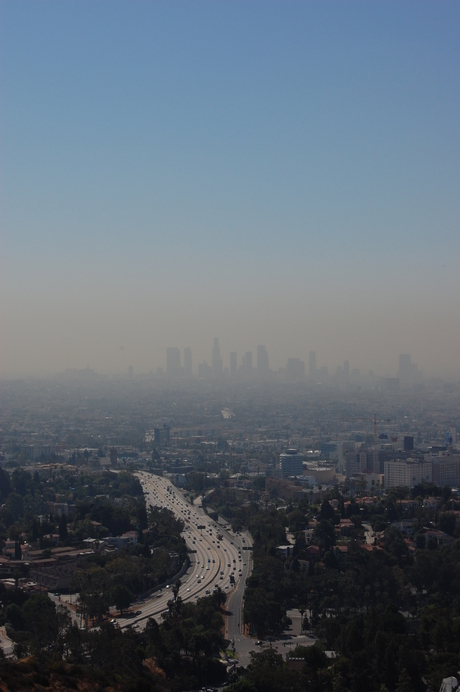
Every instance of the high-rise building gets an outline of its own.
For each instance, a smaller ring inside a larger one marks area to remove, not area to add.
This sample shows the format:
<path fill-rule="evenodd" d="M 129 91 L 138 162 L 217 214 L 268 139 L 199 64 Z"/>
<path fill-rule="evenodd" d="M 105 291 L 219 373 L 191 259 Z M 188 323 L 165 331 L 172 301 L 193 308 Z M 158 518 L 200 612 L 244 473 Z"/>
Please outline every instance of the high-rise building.
<path fill-rule="evenodd" d="M 269 372 L 269 363 L 268 354 L 265 346 L 260 344 L 257 348 L 257 374 L 261 377 L 266 377 Z"/>
<path fill-rule="evenodd" d="M 460 455 L 456 454 L 451 454 L 441 455 L 431 457 L 432 463 L 432 481 L 439 486 L 449 485 L 454 487 L 458 487 L 460 480 Z"/>
<path fill-rule="evenodd" d="M 314 351 L 310 351 L 309 356 L 309 371 L 310 381 L 315 382 L 317 378 L 316 359 L 316 352 Z"/>
<path fill-rule="evenodd" d="M 303 454 L 299 453 L 297 449 L 289 449 L 280 455 L 279 462 L 279 466 L 282 478 L 286 478 L 290 476 L 303 477 L 303 464 L 304 458 Z"/>
<path fill-rule="evenodd" d="M 222 359 L 220 354 L 219 339 L 215 337 L 213 342 L 212 359 L 212 369 L 214 377 L 222 377 L 223 371 L 223 366 Z"/>
<path fill-rule="evenodd" d="M 345 359 L 343 367 L 343 373 L 344 379 L 347 383 L 349 381 L 350 377 L 350 368 L 349 361 Z"/>
<path fill-rule="evenodd" d="M 179 376 L 180 372 L 180 360 L 181 362 L 180 353 L 180 349 L 176 347 L 168 347 L 166 351 L 166 373 L 168 377 L 175 377 Z"/>
<path fill-rule="evenodd" d="M 231 352 L 230 355 L 230 377 L 234 378 L 235 376 L 236 378 L 237 370 L 237 353 L 235 352 Z"/>
<path fill-rule="evenodd" d="M 164 444 L 170 442 L 170 427 L 164 423 L 163 426 L 156 426 L 154 430 L 154 437 L 155 443 L 160 444 Z"/>
<path fill-rule="evenodd" d="M 404 451 L 413 451 L 414 449 L 414 440 L 413 436 L 406 436 L 405 434 L 403 441 L 404 447 Z"/>
<path fill-rule="evenodd" d="M 187 377 L 192 377 L 192 355 L 191 348 L 189 347 L 185 347 L 184 350 L 184 375 Z"/>
<path fill-rule="evenodd" d="M 388 461 L 384 462 L 384 478 L 385 488 L 397 487 L 402 486 L 413 487 L 423 482 L 432 483 L 432 461 L 406 460 L 396 460 L 394 461 Z"/>

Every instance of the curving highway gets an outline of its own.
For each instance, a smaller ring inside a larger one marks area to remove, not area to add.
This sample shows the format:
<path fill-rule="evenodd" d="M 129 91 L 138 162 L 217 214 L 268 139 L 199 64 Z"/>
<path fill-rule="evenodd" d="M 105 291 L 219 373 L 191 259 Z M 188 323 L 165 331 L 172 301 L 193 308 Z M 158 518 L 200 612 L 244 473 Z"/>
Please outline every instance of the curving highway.
<path fill-rule="evenodd" d="M 212 521 L 199 505 L 193 505 L 186 501 L 181 491 L 174 486 L 169 479 L 145 472 L 141 472 L 137 475 L 143 487 L 147 509 L 151 506 L 165 507 L 169 509 L 179 518 L 183 520 L 185 528 L 183 533 L 190 555 L 191 566 L 181 578 L 181 586 L 179 594 L 183 601 L 195 600 L 200 597 L 211 594 L 213 589 L 220 587 L 224 593 L 228 594 L 227 608 L 232 611 L 227 617 L 226 628 L 226 635 L 231 638 L 243 631 L 241 613 L 245 579 L 250 572 L 251 564 L 249 538 L 246 534 L 236 534 Z M 121 618 L 117 620 L 121 627 L 133 626 L 138 627 L 143 626 L 148 618 L 160 616 L 167 608 L 167 603 L 172 597 L 171 588 L 167 587 L 154 593 L 146 601 L 135 603 L 136 613 L 135 618 Z"/>

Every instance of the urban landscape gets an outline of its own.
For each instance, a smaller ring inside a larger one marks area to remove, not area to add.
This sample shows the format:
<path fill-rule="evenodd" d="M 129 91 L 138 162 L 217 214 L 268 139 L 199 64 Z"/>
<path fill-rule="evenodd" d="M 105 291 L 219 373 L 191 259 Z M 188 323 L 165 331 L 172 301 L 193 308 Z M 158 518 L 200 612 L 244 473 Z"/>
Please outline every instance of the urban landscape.
<path fill-rule="evenodd" d="M 192 0 L 0 0 L 0 692 L 460 692 L 460 91 L 460 3 L 456 0 Z"/>
<path fill-rule="evenodd" d="M 218 340 L 214 339 L 210 369 L 186 372 L 175 349 L 167 349 L 165 370 L 147 375 L 100 376 L 89 368 L 43 379 L 1 382 L 0 490 L 2 645 L 5 661 L 19 661 L 39 649 L 55 660 L 90 677 L 98 665 L 106 688 L 181 690 L 204 688 L 329 690 L 388 689 L 438 690 L 458 670 L 455 605 L 460 597 L 458 574 L 460 535 L 460 450 L 457 446 L 457 424 L 460 414 L 460 382 L 424 379 L 407 354 L 400 356 L 396 377 L 356 376 L 346 363 L 328 378 L 315 367 L 315 353 L 310 353 L 308 374 L 297 364 L 296 377 L 288 372 L 270 372 L 266 350 L 259 346 L 253 370 L 223 369 Z M 24 668 L 19 674 L 24 682 L 54 675 Z M 405 651 L 380 660 L 377 648 L 396 645 Z M 353 632 L 357 626 L 371 638 L 357 646 Z M 362 649 L 368 647 L 366 664 L 356 665 Z M 126 677 L 137 680 L 127 688 Z"/>

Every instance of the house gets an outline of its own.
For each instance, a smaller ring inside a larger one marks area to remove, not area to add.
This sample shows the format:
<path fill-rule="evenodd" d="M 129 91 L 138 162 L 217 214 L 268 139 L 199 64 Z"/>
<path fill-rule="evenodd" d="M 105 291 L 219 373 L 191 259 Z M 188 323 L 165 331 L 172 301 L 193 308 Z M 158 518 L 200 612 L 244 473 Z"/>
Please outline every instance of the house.
<path fill-rule="evenodd" d="M 340 535 L 345 536 L 350 535 L 355 527 L 351 519 L 340 519 L 339 528 L 338 526 Z"/>
<path fill-rule="evenodd" d="M 423 504 L 422 505 L 424 509 L 428 509 L 435 510 L 438 508 L 440 502 L 439 498 L 432 497 L 428 497 L 423 500 Z"/>
<path fill-rule="evenodd" d="M 290 544 L 286 545 L 281 545 L 276 547 L 276 554 L 284 558 L 286 558 L 293 554 L 294 546 Z"/>
<path fill-rule="evenodd" d="M 402 520 L 400 521 L 395 521 L 391 523 L 391 527 L 398 529 L 403 535 L 414 535 L 414 523 L 410 520 Z"/>
<path fill-rule="evenodd" d="M 130 531 L 125 533 L 120 536 L 102 538 L 100 541 L 108 546 L 112 546 L 120 549 L 134 545 L 138 544 L 138 535 L 136 531 Z"/>
<path fill-rule="evenodd" d="M 451 536 L 442 531 L 428 528 L 424 527 L 421 533 L 425 536 L 425 540 L 426 542 L 431 539 L 435 539 L 438 546 L 441 546 L 450 543 L 452 543 L 455 539 Z"/>

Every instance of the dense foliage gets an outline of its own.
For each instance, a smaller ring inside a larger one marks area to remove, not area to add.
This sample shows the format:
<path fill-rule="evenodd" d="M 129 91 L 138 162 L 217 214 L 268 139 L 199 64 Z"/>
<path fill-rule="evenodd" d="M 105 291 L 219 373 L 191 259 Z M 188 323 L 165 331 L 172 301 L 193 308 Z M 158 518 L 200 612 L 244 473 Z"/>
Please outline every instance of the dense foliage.
<path fill-rule="evenodd" d="M 78 675 L 85 682 L 115 689 L 147 691 L 152 690 L 180 690 L 195 687 L 206 681 L 210 683 L 223 681 L 226 667 L 217 660 L 224 645 L 222 633 L 223 618 L 221 608 L 225 596 L 218 592 L 212 596 L 200 599 L 195 603 L 183 603 L 177 595 L 168 603 L 168 610 L 159 625 L 154 619 L 148 620 L 145 632 L 138 632 L 130 627 L 124 630 L 106 621 L 97 629 L 88 631 L 80 629 L 70 622 L 66 609 L 58 608 L 44 595 L 40 594 L 25 598 L 17 593 L 12 596 L 22 604 L 11 603 L 7 606 L 9 631 L 15 638 L 17 656 L 22 656 L 27 652 L 40 658 L 41 666 L 32 658 L 28 667 L 0 660 L 0 678 L 16 678 L 17 689 L 26 688 L 19 682 L 31 671 L 34 683 L 40 682 L 40 675 L 49 680 L 57 671 L 65 677 Z M 67 680 L 70 688 L 79 689 L 78 685 Z M 62 660 L 73 665 L 64 667 Z"/>
<path fill-rule="evenodd" d="M 321 506 L 308 508 L 289 504 L 281 509 L 260 507 L 251 517 L 249 525 L 254 541 L 254 570 L 246 585 L 244 620 L 258 637 L 279 635 L 286 626 L 285 612 L 288 607 L 298 607 L 305 616 L 304 623 L 318 639 L 317 647 L 299 648 L 291 655 L 306 659 L 302 672 L 291 671 L 287 662 L 273 652 L 265 651 L 255 655 L 244 677 L 232 690 L 314 690 L 356 692 L 365 689 L 373 690 L 438 691 L 443 676 L 456 675 L 460 667 L 460 541 L 449 492 L 432 486 L 419 488 L 409 512 L 402 502 L 409 494 L 397 491 L 364 507 L 358 501 L 345 501 L 335 493 L 336 511 L 326 499 Z M 376 546 L 366 546 L 363 525 L 366 521 L 380 531 Z M 296 539 L 293 553 L 287 557 L 276 547 L 287 543 L 286 530 L 292 531 Z M 439 498 L 437 510 L 422 508 L 422 498 L 436 491 Z M 410 521 L 414 534 L 408 539 L 393 523 L 403 519 Z M 351 518 L 345 538 L 341 537 L 339 524 L 342 517 Z M 314 527 L 312 537 L 306 542 L 304 531 L 309 522 Z M 433 531 L 442 532 L 443 544 L 435 540 Z M 323 650 L 334 651 L 333 658 L 325 656 Z M 315 546 L 315 552 L 309 551 L 309 544 Z"/>

